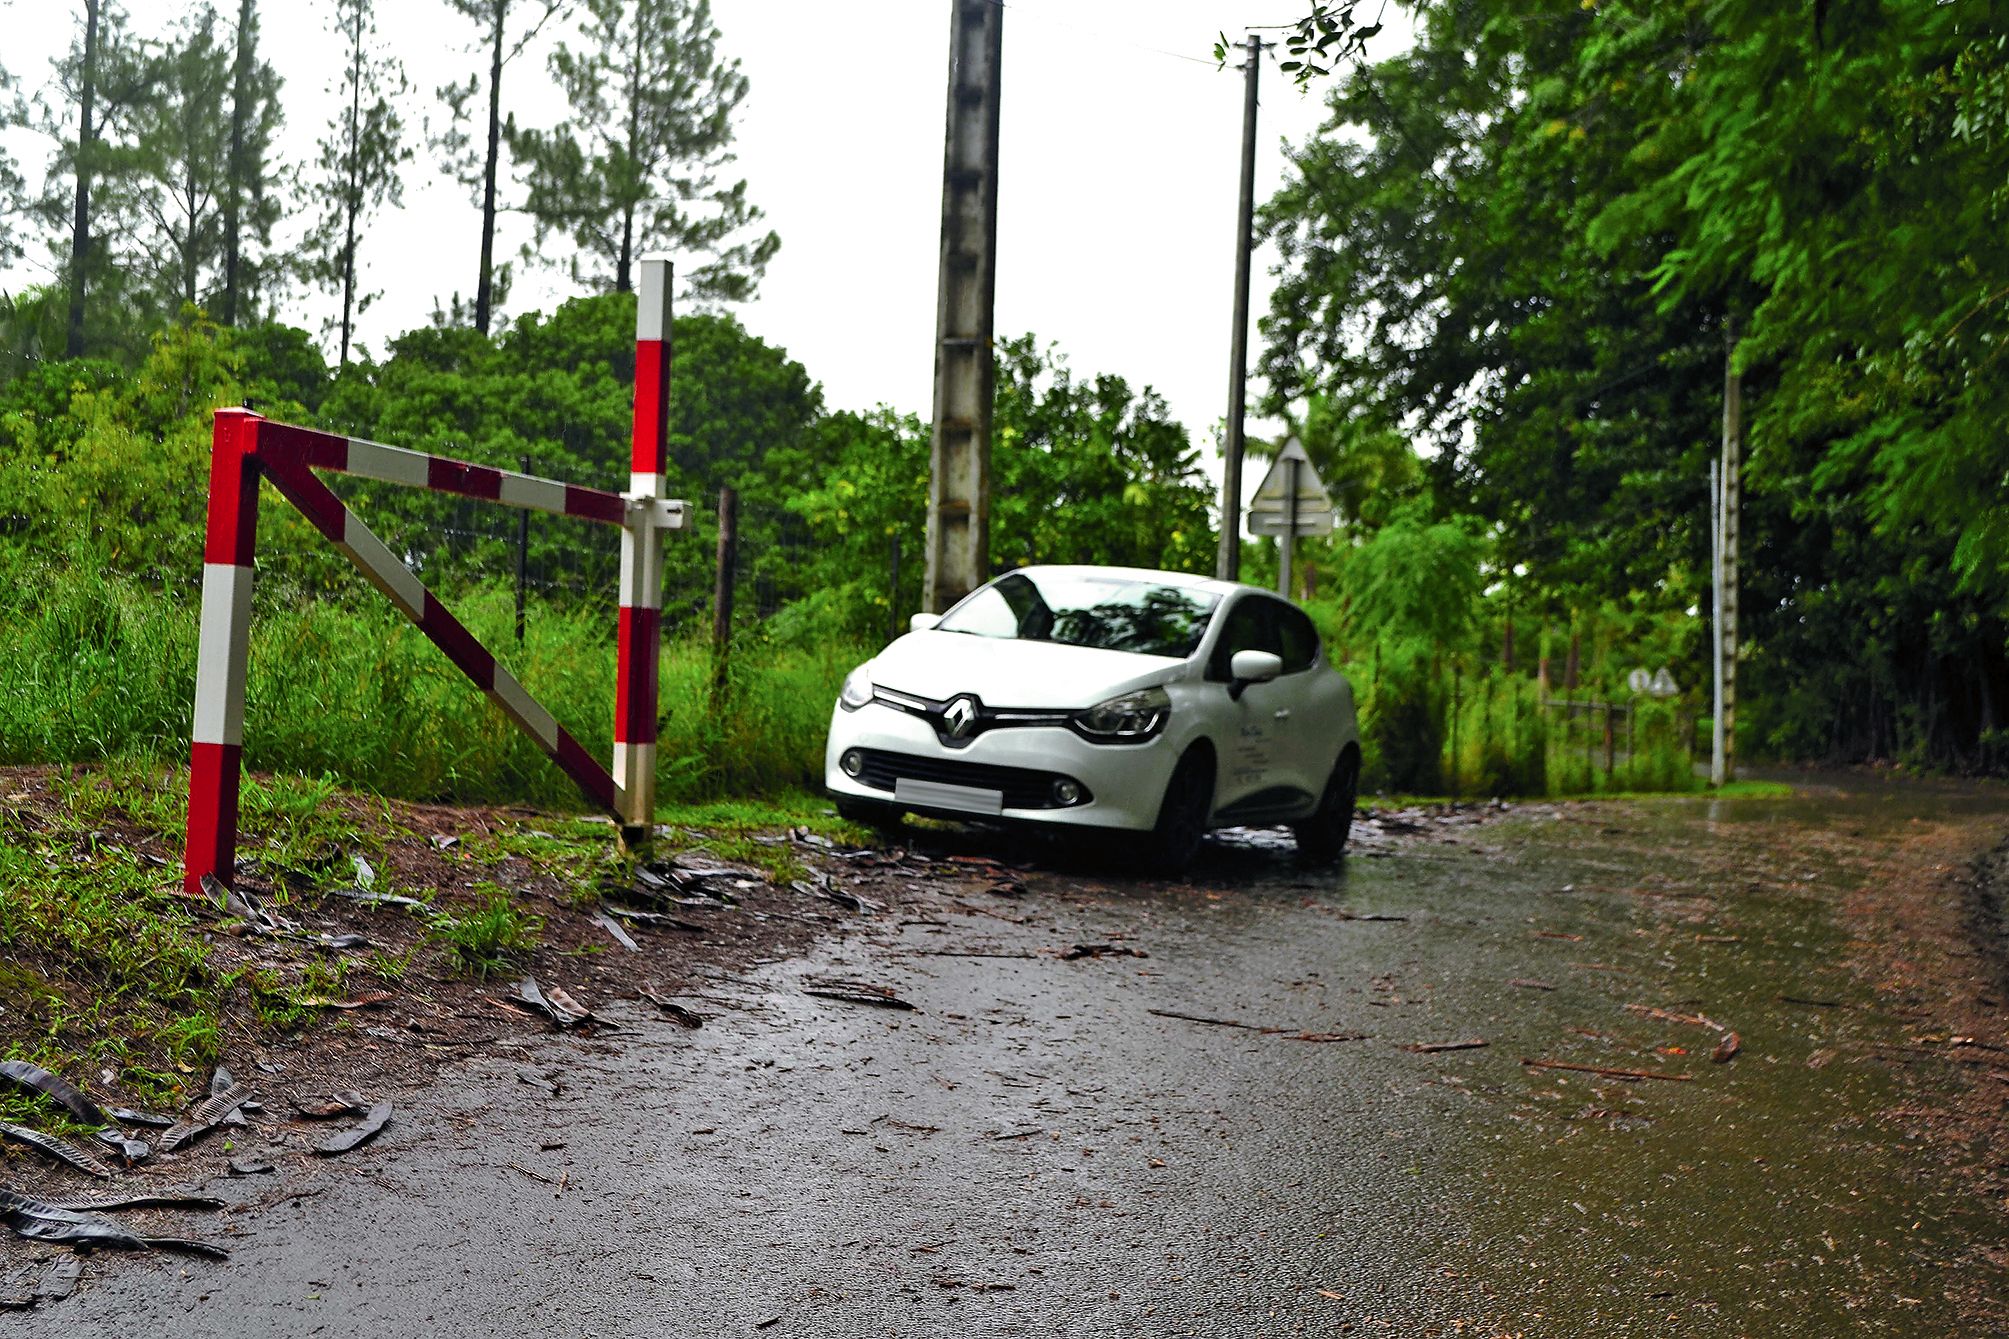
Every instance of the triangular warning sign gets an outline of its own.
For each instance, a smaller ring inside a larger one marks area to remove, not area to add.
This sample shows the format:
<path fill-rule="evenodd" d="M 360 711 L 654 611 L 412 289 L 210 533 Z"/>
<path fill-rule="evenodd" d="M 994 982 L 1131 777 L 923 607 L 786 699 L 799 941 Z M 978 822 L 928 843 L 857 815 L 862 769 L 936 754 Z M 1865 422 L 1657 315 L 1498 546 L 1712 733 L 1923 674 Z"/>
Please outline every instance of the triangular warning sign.
<path fill-rule="evenodd" d="M 1332 510 L 1333 504 L 1302 445 L 1293 437 L 1284 445 L 1247 506 L 1250 512 L 1288 512 L 1292 473 L 1296 476 L 1297 510 L 1302 514 Z"/>

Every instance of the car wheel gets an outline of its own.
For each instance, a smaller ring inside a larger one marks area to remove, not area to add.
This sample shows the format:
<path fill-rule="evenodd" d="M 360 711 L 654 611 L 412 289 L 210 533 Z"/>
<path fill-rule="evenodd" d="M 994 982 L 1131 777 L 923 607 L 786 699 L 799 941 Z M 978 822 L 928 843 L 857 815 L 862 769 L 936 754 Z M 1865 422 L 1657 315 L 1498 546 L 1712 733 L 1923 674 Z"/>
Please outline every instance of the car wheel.
<path fill-rule="evenodd" d="M 1189 753 L 1181 759 L 1167 785 L 1145 855 L 1148 863 L 1156 872 L 1171 875 L 1181 874 L 1190 866 L 1205 835 L 1212 807 L 1214 778 L 1210 762 L 1203 754 Z"/>
<path fill-rule="evenodd" d="M 1328 863 L 1343 855 L 1348 841 L 1356 804 L 1359 773 L 1359 756 L 1350 749 L 1340 758 L 1327 782 L 1316 810 L 1306 820 L 1293 825 L 1300 857 L 1315 863 Z"/>
<path fill-rule="evenodd" d="M 882 832 L 893 832 L 901 826 L 903 811 L 891 805 L 847 798 L 835 798 L 834 806 L 839 817 Z"/>

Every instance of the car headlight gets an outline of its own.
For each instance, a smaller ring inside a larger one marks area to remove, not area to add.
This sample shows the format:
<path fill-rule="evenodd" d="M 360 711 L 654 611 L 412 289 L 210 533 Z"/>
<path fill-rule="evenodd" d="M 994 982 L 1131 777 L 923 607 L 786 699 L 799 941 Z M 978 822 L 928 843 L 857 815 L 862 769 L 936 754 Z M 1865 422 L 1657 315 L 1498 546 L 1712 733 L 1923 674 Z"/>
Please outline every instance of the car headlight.
<path fill-rule="evenodd" d="M 1171 702 L 1168 693 L 1161 687 L 1150 687 L 1115 697 L 1078 713 L 1071 720 L 1078 732 L 1096 742 L 1139 742 L 1152 738 L 1162 730 L 1170 712 Z"/>
<path fill-rule="evenodd" d="M 854 711 L 869 703 L 873 698 L 874 687 L 868 671 L 870 666 L 861 665 L 850 673 L 844 681 L 839 698 L 840 705 L 847 711 Z"/>

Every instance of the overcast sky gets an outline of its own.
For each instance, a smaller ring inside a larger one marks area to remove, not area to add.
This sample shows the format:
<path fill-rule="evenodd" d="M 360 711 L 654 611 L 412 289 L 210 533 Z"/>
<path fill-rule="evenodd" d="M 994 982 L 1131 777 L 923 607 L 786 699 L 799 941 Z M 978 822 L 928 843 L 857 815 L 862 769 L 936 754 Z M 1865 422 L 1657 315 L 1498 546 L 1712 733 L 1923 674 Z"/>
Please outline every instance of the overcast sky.
<path fill-rule="evenodd" d="M 1237 69 L 1215 69 L 1210 50 L 1219 31 L 1238 41 L 1248 25 L 1281 24 L 1305 10 L 1304 0 L 1013 0 L 1005 9 L 996 329 L 1002 337 L 1030 331 L 1059 345 L 1078 374 L 1113 373 L 1158 390 L 1198 443 L 1211 446 L 1226 406 L 1242 85 Z M 802 362 L 835 409 L 886 404 L 927 417 L 930 410 L 950 0 L 713 0 L 724 51 L 740 60 L 752 87 L 737 116 L 738 169 L 783 243 L 755 301 L 734 309 L 749 329 Z M 372 350 L 475 285 L 480 213 L 422 145 L 408 171 L 404 209 L 376 221 L 361 251 L 369 286 L 385 292 L 360 329 Z M 282 157 L 304 163 L 338 107 L 327 86 L 336 73 L 328 0 L 261 3 L 264 53 L 285 80 Z M 438 0 L 391 0 L 379 6 L 379 34 L 404 62 L 414 90 L 404 110 L 409 128 L 440 115 L 433 89 L 480 67 L 473 28 Z M 79 29 L 81 4 L 10 2 L 0 7 L 0 62 L 32 92 Z M 1299 94 L 1270 55 L 1262 76 L 1256 181 L 1259 202 L 1283 182 L 1282 142 L 1305 140 L 1322 120 L 1316 95 Z M 565 111 L 544 69 L 550 43 L 542 40 L 505 72 L 505 107 L 526 124 L 551 124 Z M 505 313 L 546 309 L 573 293 L 560 273 L 520 267 Z M 159 35 L 192 6 L 139 0 L 128 5 L 135 31 Z M 333 309 L 332 298 L 297 295 L 282 318 L 317 332 Z M 32 180 L 48 159 L 48 141 L 16 134 L 6 140 Z M 531 234 L 527 219 L 503 215 L 497 256 L 512 256 Z M 0 278 L 7 288 L 48 277 L 45 256 Z M 1266 306 L 1268 258 L 1258 253 L 1254 312 Z M 305 219 L 288 219 L 277 241 L 294 241 Z"/>

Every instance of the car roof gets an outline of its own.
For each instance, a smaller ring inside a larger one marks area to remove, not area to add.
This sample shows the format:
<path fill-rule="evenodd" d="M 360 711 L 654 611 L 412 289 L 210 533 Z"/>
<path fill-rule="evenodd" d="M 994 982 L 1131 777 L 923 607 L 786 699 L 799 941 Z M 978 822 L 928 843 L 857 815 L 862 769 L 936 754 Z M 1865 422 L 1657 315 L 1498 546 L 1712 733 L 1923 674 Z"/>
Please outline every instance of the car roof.
<path fill-rule="evenodd" d="M 1153 583 L 1176 588 L 1198 590 L 1220 596 L 1243 590 L 1254 590 L 1267 594 L 1262 588 L 1190 574 L 1163 570 L 1117 566 L 1074 564 L 1042 564 L 1013 569 L 1031 575 L 1049 574 L 1079 577 L 1113 577 Z"/>

